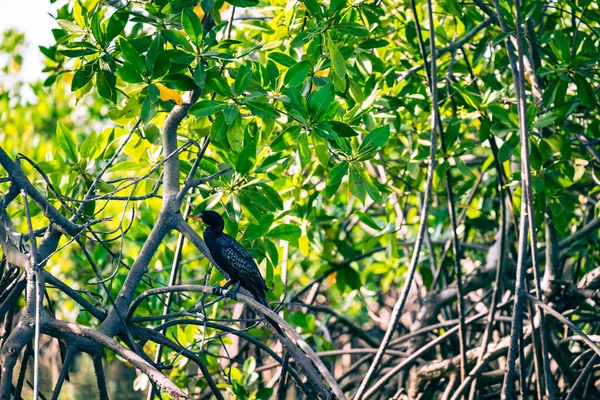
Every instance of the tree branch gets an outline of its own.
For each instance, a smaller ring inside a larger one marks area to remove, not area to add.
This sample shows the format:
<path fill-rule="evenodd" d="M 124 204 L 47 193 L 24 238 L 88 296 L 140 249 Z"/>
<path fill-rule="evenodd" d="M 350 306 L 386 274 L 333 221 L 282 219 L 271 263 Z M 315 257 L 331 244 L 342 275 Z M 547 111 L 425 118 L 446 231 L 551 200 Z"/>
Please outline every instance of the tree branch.
<path fill-rule="evenodd" d="M 112 351 L 134 365 L 135 367 L 148 376 L 151 381 L 155 383 L 167 393 L 175 399 L 188 399 L 189 397 L 160 371 L 134 352 L 124 347 L 115 340 L 94 329 L 70 322 L 65 322 L 46 316 L 43 319 L 44 330 L 50 332 L 55 332 L 73 334 L 91 340 Z"/>
<path fill-rule="evenodd" d="M 190 92 L 188 100 L 183 105 L 174 107 L 165 120 L 162 131 L 163 135 L 163 151 L 165 155 L 169 155 L 177 151 L 177 130 L 180 124 L 187 115 L 189 109 L 199 98 L 202 90 L 198 88 Z M 175 197 L 179 189 L 180 169 L 178 157 L 173 157 L 165 162 L 163 191 L 165 198 Z"/>

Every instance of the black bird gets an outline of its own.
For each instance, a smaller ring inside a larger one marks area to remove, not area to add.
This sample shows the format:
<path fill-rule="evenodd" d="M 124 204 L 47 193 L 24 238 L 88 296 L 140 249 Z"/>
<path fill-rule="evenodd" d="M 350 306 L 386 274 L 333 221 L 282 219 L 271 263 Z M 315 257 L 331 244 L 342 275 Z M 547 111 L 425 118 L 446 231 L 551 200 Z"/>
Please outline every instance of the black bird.
<path fill-rule="evenodd" d="M 228 274 L 230 279 L 227 283 L 224 288 L 228 288 L 231 284 L 235 284 L 232 295 L 234 299 L 240 286 L 244 288 L 253 295 L 256 301 L 269 308 L 265 295 L 268 289 L 255 262 L 246 249 L 233 238 L 223 232 L 224 225 L 224 221 L 221 215 L 214 211 L 206 210 L 196 215 L 191 215 L 190 218 L 200 220 L 208 225 L 204 232 L 204 239 L 212 257 L 219 267 Z M 270 318 L 265 316 L 268 321 L 283 336 L 283 332 L 277 323 Z"/>

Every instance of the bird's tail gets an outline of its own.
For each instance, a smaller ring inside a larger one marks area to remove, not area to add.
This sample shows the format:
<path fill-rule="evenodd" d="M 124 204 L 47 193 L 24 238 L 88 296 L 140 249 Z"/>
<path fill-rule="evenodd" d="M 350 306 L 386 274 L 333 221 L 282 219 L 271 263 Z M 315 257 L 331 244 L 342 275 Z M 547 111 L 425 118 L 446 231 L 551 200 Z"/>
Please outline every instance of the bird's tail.
<path fill-rule="evenodd" d="M 284 333 L 279 324 L 269 317 L 265 315 L 264 317 L 269 323 L 271 325 L 275 328 L 280 335 L 284 335 Z M 257 301 L 266 307 L 270 309 L 270 308 L 266 300 L 263 296 L 261 296 L 254 294 L 254 297 L 256 301 Z"/>

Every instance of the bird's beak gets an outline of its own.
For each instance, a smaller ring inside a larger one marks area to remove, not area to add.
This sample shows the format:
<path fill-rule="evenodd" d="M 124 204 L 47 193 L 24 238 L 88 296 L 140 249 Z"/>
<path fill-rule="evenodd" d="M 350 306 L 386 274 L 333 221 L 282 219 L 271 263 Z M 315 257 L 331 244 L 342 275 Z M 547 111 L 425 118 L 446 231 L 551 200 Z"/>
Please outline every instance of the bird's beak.
<path fill-rule="evenodd" d="M 188 218 L 196 220 L 202 221 L 202 216 L 201 214 L 197 214 L 195 215 L 189 215 Z"/>

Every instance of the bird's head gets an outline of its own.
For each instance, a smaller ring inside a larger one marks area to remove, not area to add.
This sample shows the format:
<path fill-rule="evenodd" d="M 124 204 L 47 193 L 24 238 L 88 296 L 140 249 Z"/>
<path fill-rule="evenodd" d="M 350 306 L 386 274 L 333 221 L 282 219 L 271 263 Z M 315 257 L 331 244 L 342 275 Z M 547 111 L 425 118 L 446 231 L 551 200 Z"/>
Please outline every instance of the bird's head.
<path fill-rule="evenodd" d="M 215 211 L 209 210 L 204 210 L 197 214 L 189 216 L 190 219 L 200 220 L 217 232 L 222 232 L 224 227 L 224 221 L 221 215 Z"/>

